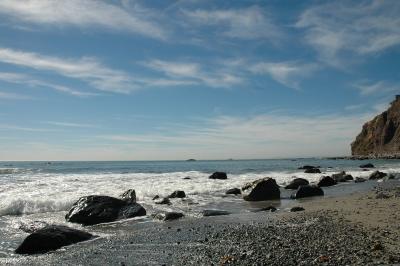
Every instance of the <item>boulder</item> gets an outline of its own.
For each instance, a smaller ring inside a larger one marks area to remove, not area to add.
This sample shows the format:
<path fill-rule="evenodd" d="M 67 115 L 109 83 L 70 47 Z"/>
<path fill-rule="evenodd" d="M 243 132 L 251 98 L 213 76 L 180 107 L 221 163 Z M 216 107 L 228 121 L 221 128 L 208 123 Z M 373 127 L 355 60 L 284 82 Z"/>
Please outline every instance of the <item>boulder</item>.
<path fill-rule="evenodd" d="M 296 178 L 292 180 L 285 188 L 286 189 L 298 189 L 299 186 L 304 185 L 308 185 L 309 183 L 309 181 L 305 179 L 301 178 Z"/>
<path fill-rule="evenodd" d="M 332 178 L 337 182 L 345 182 L 355 179 L 350 175 L 345 173 L 347 172 L 343 171 L 342 172 L 335 174 L 332 175 Z"/>
<path fill-rule="evenodd" d="M 354 181 L 356 183 L 361 183 L 366 181 L 366 179 L 360 177 L 356 177 Z"/>
<path fill-rule="evenodd" d="M 247 201 L 262 201 L 267 200 L 280 199 L 280 191 L 279 187 L 276 182 L 275 179 L 271 178 L 264 178 L 247 184 L 242 188 L 242 192 L 245 194 L 243 198 Z"/>
<path fill-rule="evenodd" d="M 237 195 L 241 194 L 241 190 L 238 188 L 234 188 L 227 190 L 225 194 L 230 194 Z"/>
<path fill-rule="evenodd" d="M 358 167 L 363 168 L 375 168 L 375 166 L 373 164 L 369 163 L 361 165 Z"/>
<path fill-rule="evenodd" d="M 293 194 L 292 193 L 291 198 L 296 199 L 308 197 L 319 196 L 323 196 L 324 194 L 323 190 L 320 187 L 316 186 L 307 185 L 305 186 L 300 186 L 297 191 Z"/>
<path fill-rule="evenodd" d="M 184 216 L 184 214 L 179 212 L 167 212 L 163 213 L 159 213 L 154 216 L 157 219 L 164 221 L 175 220 L 180 218 Z"/>
<path fill-rule="evenodd" d="M 64 226 L 54 225 L 50 225 L 35 231 L 29 235 L 15 251 L 15 253 L 20 254 L 35 254 L 44 253 L 58 249 L 65 246 L 84 241 L 91 239 L 93 235 L 89 233 Z"/>
<path fill-rule="evenodd" d="M 155 204 L 157 204 L 164 205 L 162 204 L 170 205 L 171 203 L 171 202 L 169 198 L 163 198 L 155 200 Z"/>
<path fill-rule="evenodd" d="M 202 214 L 206 217 L 210 216 L 214 216 L 229 215 L 230 213 L 230 212 L 222 210 L 203 210 Z"/>
<path fill-rule="evenodd" d="M 130 189 L 126 191 L 120 195 L 120 198 L 125 201 L 132 203 L 136 203 L 136 193 L 134 189 Z"/>
<path fill-rule="evenodd" d="M 313 169 L 307 169 L 303 172 L 305 173 L 309 173 L 313 174 L 317 173 L 321 173 L 320 169 L 316 168 L 311 168 Z"/>
<path fill-rule="evenodd" d="M 386 176 L 387 176 L 387 174 L 379 171 L 376 171 L 372 173 L 369 177 L 370 180 L 382 179 L 383 178 Z"/>
<path fill-rule="evenodd" d="M 319 181 L 317 185 L 319 187 L 325 187 L 332 186 L 337 184 L 336 180 L 329 176 L 323 176 Z"/>
<path fill-rule="evenodd" d="M 303 207 L 297 206 L 292 208 L 291 207 L 290 212 L 295 212 L 304 211 L 305 209 Z"/>
<path fill-rule="evenodd" d="M 112 222 L 118 220 L 130 218 L 138 216 L 142 216 L 146 215 L 146 211 L 140 204 L 107 196 L 90 195 L 90 196 L 81 197 L 78 201 L 74 203 L 72 207 L 66 216 L 66 220 L 73 223 L 78 223 L 84 225 L 92 225 L 102 223 Z"/>
<path fill-rule="evenodd" d="M 227 174 L 224 172 L 214 172 L 213 174 L 209 176 L 209 179 L 220 179 L 222 180 L 227 179 Z"/>
<path fill-rule="evenodd" d="M 318 166 L 304 165 L 304 166 L 297 168 L 300 170 L 306 170 L 310 169 L 321 168 Z"/>
<path fill-rule="evenodd" d="M 185 198 L 186 196 L 185 192 L 180 190 L 176 190 L 178 191 L 175 191 L 167 197 L 170 198 Z"/>

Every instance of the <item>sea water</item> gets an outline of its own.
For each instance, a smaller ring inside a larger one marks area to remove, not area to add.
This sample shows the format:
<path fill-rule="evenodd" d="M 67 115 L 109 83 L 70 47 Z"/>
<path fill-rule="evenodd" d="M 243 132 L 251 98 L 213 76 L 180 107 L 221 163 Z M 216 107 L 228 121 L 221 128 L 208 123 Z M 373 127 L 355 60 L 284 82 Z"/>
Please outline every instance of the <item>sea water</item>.
<path fill-rule="evenodd" d="M 306 178 L 311 182 L 317 182 L 322 175 L 327 175 L 344 170 L 355 177 L 366 177 L 372 172 L 362 171 L 359 166 L 367 161 L 347 160 L 313 159 L 281 159 L 279 160 L 236 160 L 214 161 L 139 161 L 85 162 L 0 162 L 0 257 L 13 256 L 13 251 L 27 234 L 20 229 L 21 226 L 28 225 L 35 221 L 60 224 L 66 224 L 64 216 L 74 202 L 81 196 L 94 195 L 102 195 L 117 196 L 127 190 L 132 188 L 136 190 L 138 200 L 150 213 L 160 211 L 182 211 L 187 216 L 197 217 L 203 209 L 223 209 L 232 212 L 245 212 L 256 206 L 245 202 L 238 196 L 226 196 L 225 191 L 230 188 L 241 187 L 246 183 L 264 177 L 274 177 L 279 185 L 284 185 L 290 182 L 294 176 Z M 389 173 L 400 173 L 400 160 L 369 160 L 377 169 Z M 153 197 L 157 195 L 165 197 L 176 190 L 184 190 L 187 195 L 187 199 L 172 199 L 172 205 L 162 206 L 154 204 Z M 321 166 L 322 174 L 306 174 L 297 168 L 304 165 Z M 207 177 L 215 171 L 223 171 L 228 173 L 228 180 L 212 180 Z M 67 224 L 78 228 L 79 225 Z"/>

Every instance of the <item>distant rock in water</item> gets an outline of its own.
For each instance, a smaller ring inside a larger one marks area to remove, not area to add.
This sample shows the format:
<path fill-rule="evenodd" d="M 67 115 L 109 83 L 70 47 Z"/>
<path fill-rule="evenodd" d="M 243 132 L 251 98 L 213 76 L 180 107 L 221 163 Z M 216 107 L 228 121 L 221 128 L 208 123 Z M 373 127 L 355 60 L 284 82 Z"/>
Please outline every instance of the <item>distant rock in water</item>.
<path fill-rule="evenodd" d="M 224 172 L 214 172 L 213 174 L 209 176 L 209 179 L 227 179 L 227 174 Z"/>
<path fill-rule="evenodd" d="M 102 223 L 112 222 L 118 220 L 136 217 L 137 216 L 142 216 L 146 215 L 146 211 L 140 204 L 116 198 L 105 196 L 92 195 L 90 196 L 82 197 L 76 202 L 75 202 L 65 218 L 68 222 L 77 223 L 84 225 L 92 225 Z"/>
<path fill-rule="evenodd" d="M 358 167 L 363 168 L 375 168 L 375 166 L 373 164 L 369 163 L 361 165 Z"/>
<path fill-rule="evenodd" d="M 37 254 L 44 253 L 58 249 L 65 246 L 84 241 L 91 239 L 93 235 L 89 233 L 71 228 L 64 226 L 53 225 L 49 225 L 30 234 L 15 251 L 15 253 L 20 254 Z"/>
<path fill-rule="evenodd" d="M 185 192 L 183 191 L 178 190 L 176 191 L 175 191 L 168 196 L 168 198 L 185 198 L 186 196 Z"/>
<path fill-rule="evenodd" d="M 185 161 L 189 162 L 193 162 L 197 160 L 194 159 L 189 159 Z"/>
<path fill-rule="evenodd" d="M 242 191 L 244 195 L 243 199 L 247 201 L 263 201 L 267 200 L 280 199 L 280 191 L 279 187 L 276 182 L 275 179 L 271 178 L 263 178 L 265 179 L 260 179 L 253 182 L 246 184 L 243 188 L 242 186 Z"/>
<path fill-rule="evenodd" d="M 396 99 L 392 102 L 390 108 L 365 124 L 362 129 L 361 133 L 357 136 L 355 141 L 351 144 L 352 154 L 354 156 L 361 156 L 384 157 L 396 156 L 400 155 L 400 95 L 396 95 Z"/>
<path fill-rule="evenodd" d="M 285 188 L 286 189 L 298 189 L 299 186 L 304 185 L 308 185 L 309 183 L 309 181 L 305 179 L 301 178 L 296 178 L 292 180 Z"/>
<path fill-rule="evenodd" d="M 310 169 L 306 169 L 304 173 L 321 173 L 320 169 L 316 168 L 312 168 Z"/>

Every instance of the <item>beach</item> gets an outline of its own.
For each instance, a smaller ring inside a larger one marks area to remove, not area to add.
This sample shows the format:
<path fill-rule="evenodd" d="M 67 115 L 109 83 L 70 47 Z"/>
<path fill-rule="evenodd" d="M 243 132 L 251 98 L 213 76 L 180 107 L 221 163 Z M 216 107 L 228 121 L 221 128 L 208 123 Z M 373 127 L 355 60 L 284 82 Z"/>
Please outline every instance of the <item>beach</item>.
<path fill-rule="evenodd" d="M 65 247 L 47 254 L 28 256 L 14 255 L 0 258 L 0 263 L 7 265 L 232 265 L 392 265 L 400 263 L 399 253 L 400 249 L 399 241 L 400 231 L 398 223 L 399 218 L 400 182 L 395 180 L 370 180 L 362 183 L 346 182 L 324 189 L 325 196 L 293 200 L 289 199 L 290 192 L 283 189 L 281 201 L 246 202 L 238 196 L 212 207 L 222 209 L 234 205 L 239 205 L 230 209 L 230 215 L 206 217 L 185 214 L 182 219 L 171 221 L 158 221 L 147 218 L 134 218 L 116 222 L 76 228 L 90 232 L 98 237 L 92 240 Z M 278 209 L 274 212 L 260 210 L 271 205 Z M 302 207 L 305 211 L 291 212 L 292 207 Z M 220 201 L 230 197 L 220 195 Z"/>

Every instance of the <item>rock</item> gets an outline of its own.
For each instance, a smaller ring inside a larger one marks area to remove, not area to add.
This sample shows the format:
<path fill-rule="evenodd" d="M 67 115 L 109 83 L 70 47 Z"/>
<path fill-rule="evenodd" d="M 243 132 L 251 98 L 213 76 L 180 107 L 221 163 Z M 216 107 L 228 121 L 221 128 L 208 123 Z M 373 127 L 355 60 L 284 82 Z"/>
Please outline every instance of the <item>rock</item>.
<path fill-rule="evenodd" d="M 185 198 L 186 196 L 185 192 L 180 190 L 176 190 L 178 191 L 175 191 L 167 197 L 170 198 Z"/>
<path fill-rule="evenodd" d="M 180 218 L 184 216 L 184 214 L 179 212 L 167 212 L 163 213 L 159 213 L 154 216 L 157 219 L 164 221 L 175 220 Z"/>
<path fill-rule="evenodd" d="M 190 177 L 184 177 L 183 180 L 190 180 L 192 178 Z"/>
<path fill-rule="evenodd" d="M 297 168 L 300 170 L 305 170 L 312 169 L 321 168 L 318 166 L 304 165 L 304 166 Z"/>
<path fill-rule="evenodd" d="M 202 214 L 206 217 L 211 216 L 216 216 L 227 215 L 231 214 L 230 212 L 222 210 L 203 210 Z"/>
<path fill-rule="evenodd" d="M 305 179 L 301 178 L 296 178 L 292 180 L 285 188 L 286 189 L 298 189 L 299 186 L 304 185 L 308 185 L 309 183 L 309 181 Z"/>
<path fill-rule="evenodd" d="M 197 160 L 193 159 L 188 159 L 185 161 L 190 162 L 195 162 Z"/>
<path fill-rule="evenodd" d="M 364 125 L 360 134 L 357 136 L 355 141 L 351 144 L 352 154 L 354 156 L 372 156 L 377 157 L 398 156 L 400 153 L 400 95 L 396 95 L 396 97 L 388 109 Z"/>
<path fill-rule="evenodd" d="M 15 253 L 20 254 L 32 254 L 47 253 L 45 252 L 56 250 L 62 247 L 91 239 L 93 235 L 89 233 L 71 228 L 64 226 L 53 225 L 49 225 L 36 231 L 29 235 L 15 251 Z"/>
<path fill-rule="evenodd" d="M 118 220 L 130 218 L 138 216 L 142 216 L 146 215 L 146 211 L 140 204 L 127 201 L 107 196 L 90 195 L 92 196 L 81 197 L 78 201 L 74 203 L 72 207 L 66 216 L 66 220 L 73 223 L 78 223 L 84 225 L 92 225 L 102 223 L 112 222 Z"/>
<path fill-rule="evenodd" d="M 267 207 L 255 210 L 255 212 L 267 211 L 274 212 L 278 209 L 273 206 L 269 206 Z"/>
<path fill-rule="evenodd" d="M 324 194 L 323 190 L 320 187 L 316 186 L 306 185 L 308 186 L 300 186 L 297 191 L 293 194 L 292 193 L 291 198 L 295 199 L 308 197 L 319 196 L 323 196 Z"/>
<path fill-rule="evenodd" d="M 345 170 L 344 172 L 343 170 L 342 172 L 335 174 L 332 175 L 332 178 L 337 182 L 345 182 L 355 179 L 350 175 L 346 174 Z"/>
<path fill-rule="evenodd" d="M 159 205 L 165 204 L 169 205 L 171 204 L 171 200 L 170 202 L 169 198 L 163 198 L 155 200 L 155 204 L 161 204 Z"/>
<path fill-rule="evenodd" d="M 305 209 L 303 207 L 297 206 L 292 208 L 291 207 L 290 212 L 295 212 L 304 211 Z"/>
<path fill-rule="evenodd" d="M 19 229 L 27 233 L 32 233 L 47 226 L 49 226 L 49 224 L 43 221 L 34 221 L 32 222 L 26 223 L 22 223 L 20 224 Z"/>
<path fill-rule="evenodd" d="M 387 176 L 387 174 L 379 171 L 376 171 L 372 173 L 369 177 L 370 180 L 382 179 L 383 178 L 386 176 Z"/>
<path fill-rule="evenodd" d="M 227 190 L 225 194 L 232 194 L 236 195 L 241 194 L 241 190 L 238 188 L 234 188 Z"/>
<path fill-rule="evenodd" d="M 136 193 L 134 189 L 130 189 L 126 191 L 120 195 L 120 198 L 125 201 L 127 201 L 131 203 L 136 203 Z"/>
<path fill-rule="evenodd" d="M 375 168 L 375 166 L 373 164 L 369 163 L 361 165 L 358 167 L 363 168 Z"/>
<path fill-rule="evenodd" d="M 325 187 L 332 186 L 337 184 L 336 180 L 329 176 L 323 176 L 319 181 L 317 185 L 319 186 L 317 187 Z"/>
<path fill-rule="evenodd" d="M 265 178 L 263 179 L 257 180 L 251 183 L 246 184 L 242 189 L 242 192 L 245 194 L 243 198 L 247 201 L 260 201 L 276 199 L 280 199 L 280 191 L 279 187 L 276 182 L 273 178 Z"/>
<path fill-rule="evenodd" d="M 159 199 L 161 197 L 159 195 L 155 195 L 153 198 L 153 200 Z"/>
<path fill-rule="evenodd" d="M 355 177 L 357 178 L 353 181 L 356 183 L 361 183 L 366 181 L 366 179 L 359 177 Z"/>
<path fill-rule="evenodd" d="M 317 173 L 321 173 L 320 169 L 316 168 L 311 168 L 313 169 L 307 169 L 303 172 L 306 173 L 313 173 L 313 174 Z"/>
<path fill-rule="evenodd" d="M 209 179 L 220 179 L 222 180 L 227 179 L 227 174 L 224 172 L 214 172 L 213 174 L 209 176 Z"/>

